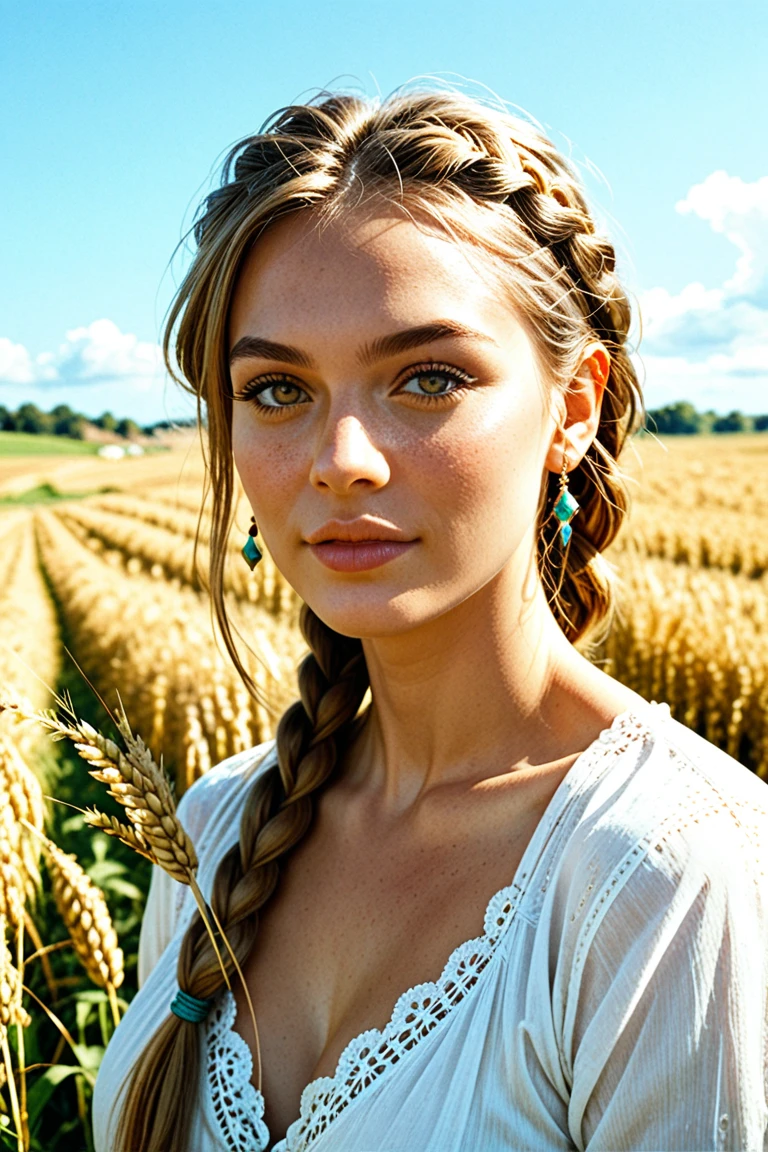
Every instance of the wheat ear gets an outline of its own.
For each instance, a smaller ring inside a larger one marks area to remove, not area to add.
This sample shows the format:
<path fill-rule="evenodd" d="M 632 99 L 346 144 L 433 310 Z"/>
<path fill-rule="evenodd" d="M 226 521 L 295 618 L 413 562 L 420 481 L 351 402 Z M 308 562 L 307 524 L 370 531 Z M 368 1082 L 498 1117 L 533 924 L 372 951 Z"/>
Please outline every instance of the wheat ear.
<path fill-rule="evenodd" d="M 93 983 L 107 991 L 115 1024 L 119 1023 L 116 989 L 120 987 L 124 979 L 123 953 L 119 946 L 117 937 L 103 893 L 89 878 L 74 855 L 66 853 L 50 840 L 45 839 L 44 848 L 51 875 L 54 897 L 79 959 Z"/>
<path fill-rule="evenodd" d="M 231 989 L 229 975 L 208 917 L 210 911 L 242 984 L 255 1034 L 259 1037 L 253 1004 L 240 964 L 212 908 L 208 909 L 196 880 L 197 858 L 194 847 L 176 814 L 176 806 L 165 773 L 156 763 L 141 737 L 133 733 L 121 703 L 119 715 L 114 719 L 126 748 L 125 754 L 115 742 L 101 735 L 91 725 L 77 717 L 69 699 L 58 697 L 57 702 L 67 718 L 63 719 L 51 710 L 33 714 L 23 713 L 18 705 L 0 703 L 0 712 L 13 709 L 21 718 L 35 720 L 46 728 L 54 740 L 70 738 L 81 757 L 93 766 L 90 776 L 109 785 L 108 793 L 125 807 L 132 829 L 96 810 L 84 813 L 86 822 L 116 837 L 166 871 L 175 879 L 190 886 L 203 923 L 209 935 L 227 987 Z"/>
<path fill-rule="evenodd" d="M 108 794 L 124 806 L 129 820 L 137 829 L 150 850 L 155 861 L 181 883 L 188 883 L 190 874 L 196 870 L 197 859 L 193 844 L 175 814 L 175 807 L 166 778 L 148 755 L 141 755 L 142 750 L 129 750 L 125 755 L 114 742 L 100 734 L 86 722 L 78 720 L 71 731 L 61 733 L 72 739 L 80 756 L 94 767 L 89 775 L 108 786 Z"/>
<path fill-rule="evenodd" d="M 20 845 L 20 830 L 7 797 L 7 793 L 0 782 L 0 915 L 6 918 L 12 927 L 17 928 L 23 919 L 25 898 L 25 865 L 19 851 Z"/>

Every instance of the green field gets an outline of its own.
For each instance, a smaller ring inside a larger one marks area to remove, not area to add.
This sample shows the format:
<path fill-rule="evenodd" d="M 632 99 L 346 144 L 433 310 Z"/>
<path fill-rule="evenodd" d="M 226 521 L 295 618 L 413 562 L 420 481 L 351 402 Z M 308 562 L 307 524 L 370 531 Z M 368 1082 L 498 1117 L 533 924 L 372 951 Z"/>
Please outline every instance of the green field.
<path fill-rule="evenodd" d="M 59 436 L 30 434 L 17 432 L 0 432 L 0 457 L 11 457 L 42 455 L 46 456 L 59 455 L 95 455 L 101 445 L 97 443 L 77 440 Z"/>

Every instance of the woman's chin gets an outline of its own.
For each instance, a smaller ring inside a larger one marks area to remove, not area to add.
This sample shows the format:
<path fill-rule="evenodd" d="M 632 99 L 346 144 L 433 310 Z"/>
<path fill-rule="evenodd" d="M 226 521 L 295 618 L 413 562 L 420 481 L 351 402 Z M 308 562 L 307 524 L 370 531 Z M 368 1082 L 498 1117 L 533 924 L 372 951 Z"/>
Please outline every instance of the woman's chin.
<path fill-rule="evenodd" d="M 363 639 L 372 639 L 404 635 L 441 613 L 433 608 L 429 610 L 425 605 L 416 606 L 412 589 L 396 597 L 368 597 L 355 603 L 356 597 L 347 590 L 339 599 L 331 598 L 321 602 L 314 596 L 308 606 L 328 627 L 343 635 Z"/>

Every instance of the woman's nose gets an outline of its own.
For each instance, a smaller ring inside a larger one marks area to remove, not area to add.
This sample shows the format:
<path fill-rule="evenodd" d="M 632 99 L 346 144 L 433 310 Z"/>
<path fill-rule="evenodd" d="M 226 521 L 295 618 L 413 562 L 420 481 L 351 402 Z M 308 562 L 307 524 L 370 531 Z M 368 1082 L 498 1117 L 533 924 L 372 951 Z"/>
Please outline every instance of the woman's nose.
<path fill-rule="evenodd" d="M 330 489 L 337 494 L 346 494 L 354 484 L 379 488 L 389 480 L 390 470 L 384 454 L 377 448 L 360 420 L 351 414 L 337 419 L 327 427 L 311 468 L 310 480 L 313 485 L 322 489 Z"/>

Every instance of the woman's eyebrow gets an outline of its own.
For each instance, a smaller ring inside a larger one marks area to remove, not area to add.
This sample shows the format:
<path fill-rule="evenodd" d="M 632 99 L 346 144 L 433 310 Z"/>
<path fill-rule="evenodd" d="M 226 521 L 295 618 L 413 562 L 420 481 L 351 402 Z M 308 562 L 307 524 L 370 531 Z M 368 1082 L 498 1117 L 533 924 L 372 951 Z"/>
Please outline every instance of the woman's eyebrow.
<path fill-rule="evenodd" d="M 458 322 L 449 320 L 439 320 L 380 337 L 363 346 L 358 355 L 359 362 L 366 367 L 379 360 L 422 345 L 444 339 L 461 337 L 481 340 L 492 343 L 496 343 L 490 335 L 476 330 Z"/>
<path fill-rule="evenodd" d="M 440 320 L 406 329 L 377 338 L 363 346 L 358 353 L 358 361 L 365 366 L 369 366 L 377 361 L 425 344 L 448 338 L 464 337 L 496 344 L 490 335 L 452 320 Z M 260 358 L 294 364 L 301 367 L 314 368 L 315 364 L 308 355 L 298 348 L 256 336 L 244 336 L 236 342 L 230 354 L 230 364 L 245 358 Z"/>
<path fill-rule="evenodd" d="M 303 367 L 311 368 L 315 366 L 313 361 L 297 348 L 256 336 L 244 336 L 237 341 L 230 352 L 230 366 L 240 359 L 257 358 L 280 361 Z"/>

